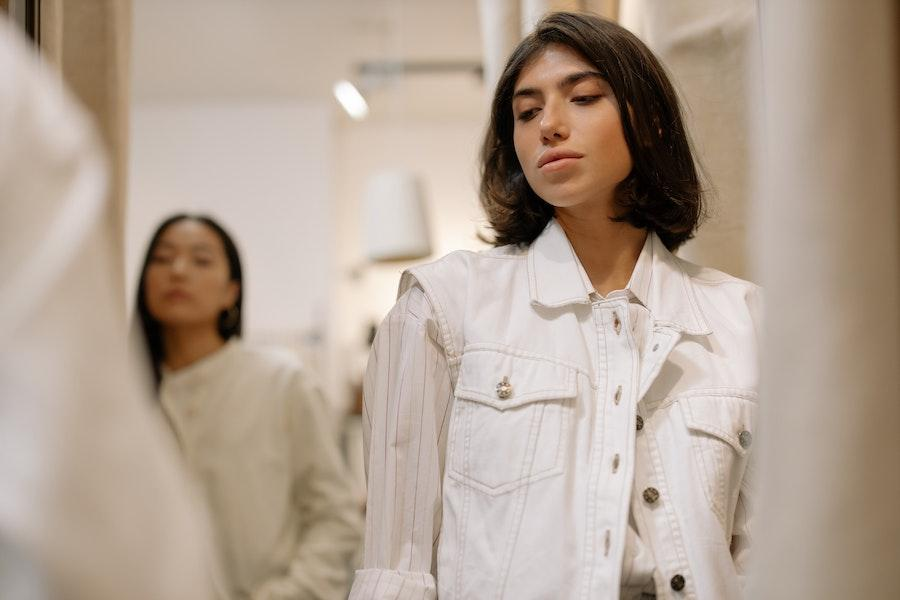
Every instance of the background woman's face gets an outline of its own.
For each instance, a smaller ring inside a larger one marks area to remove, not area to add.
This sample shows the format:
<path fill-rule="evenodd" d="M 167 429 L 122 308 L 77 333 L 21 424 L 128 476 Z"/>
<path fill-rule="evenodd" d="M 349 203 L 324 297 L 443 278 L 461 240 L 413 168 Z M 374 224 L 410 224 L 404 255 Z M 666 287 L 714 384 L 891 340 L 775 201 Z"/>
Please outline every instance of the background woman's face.
<path fill-rule="evenodd" d="M 619 104 L 610 87 L 594 66 L 568 46 L 554 44 L 548 46 L 523 69 L 514 87 L 513 104 L 514 131 L 513 138 L 516 153 L 528 183 L 540 197 L 557 208 L 570 208 L 588 204 L 607 203 L 610 212 L 616 186 L 626 178 L 632 169 L 632 159 L 621 126 Z"/>
<path fill-rule="evenodd" d="M 208 225 L 186 218 L 167 227 L 152 250 L 145 277 L 145 301 L 150 314 L 165 327 L 191 327 L 207 325 L 216 327 L 221 311 L 229 309 L 236 301 L 239 289 L 238 284 L 230 279 L 230 271 L 223 244 L 218 235 Z"/>

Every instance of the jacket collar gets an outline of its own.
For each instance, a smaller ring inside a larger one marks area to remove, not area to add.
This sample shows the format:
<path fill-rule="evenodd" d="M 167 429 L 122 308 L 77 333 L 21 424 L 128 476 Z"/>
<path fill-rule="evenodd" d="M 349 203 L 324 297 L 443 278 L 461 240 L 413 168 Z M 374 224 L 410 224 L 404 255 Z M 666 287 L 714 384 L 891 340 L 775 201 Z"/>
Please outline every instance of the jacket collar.
<path fill-rule="evenodd" d="M 693 282 L 683 268 L 680 260 L 669 252 L 656 234 L 650 232 L 628 287 L 641 303 L 649 310 L 655 325 L 670 326 L 690 335 L 708 335 L 712 333 L 697 301 Z M 527 255 L 530 300 L 535 305 L 554 308 L 575 304 L 590 304 L 593 289 L 566 235 L 556 219 L 551 219 L 544 231 L 530 246 Z"/>

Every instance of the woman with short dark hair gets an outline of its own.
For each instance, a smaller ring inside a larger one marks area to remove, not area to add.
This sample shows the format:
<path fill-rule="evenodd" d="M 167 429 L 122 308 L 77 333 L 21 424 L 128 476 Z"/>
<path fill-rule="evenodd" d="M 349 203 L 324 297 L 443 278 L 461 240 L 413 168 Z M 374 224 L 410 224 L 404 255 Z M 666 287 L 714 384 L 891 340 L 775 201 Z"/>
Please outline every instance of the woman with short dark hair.
<path fill-rule="evenodd" d="M 349 477 L 329 425 L 326 402 L 310 376 L 292 356 L 245 345 L 240 339 L 242 324 L 243 273 L 236 245 L 226 231 L 210 217 L 179 214 L 165 220 L 152 237 L 141 273 L 137 297 L 137 310 L 156 381 L 160 405 L 178 440 L 186 462 L 206 498 L 230 598 L 256 600 L 340 599 L 346 596 L 350 558 L 358 544 L 360 519 Z"/>
<path fill-rule="evenodd" d="M 753 284 L 681 260 L 671 253 L 693 235 L 703 214 L 702 193 L 676 96 L 661 64 L 635 36 L 614 23 L 584 14 L 557 13 L 546 16 L 514 51 L 498 83 L 482 155 L 481 199 L 496 237 L 496 248 L 481 253 L 455 252 L 434 263 L 409 269 L 401 280 L 399 299 L 376 336 L 366 377 L 364 399 L 369 487 L 364 568 L 357 573 L 351 598 L 515 598 L 739 598 L 749 543 L 749 458 L 756 423 L 758 290 Z"/>
<path fill-rule="evenodd" d="M 611 98 L 626 98 L 628 110 L 620 112 L 622 133 L 630 152 L 633 166 L 626 179 L 619 183 L 614 199 L 617 219 L 656 233 L 671 252 L 692 237 L 704 212 L 699 180 L 676 94 L 661 64 L 648 48 L 626 30 L 609 21 L 585 18 L 581 15 L 559 14 L 545 20 L 537 30 L 516 48 L 499 80 L 492 104 L 490 124 L 482 148 L 481 200 L 495 234 L 495 244 L 531 244 L 554 215 L 554 206 L 542 199 L 530 185 L 517 156 L 513 138 L 515 127 L 514 102 L 515 86 L 524 68 L 549 45 L 560 44 L 583 56 L 605 83 Z"/>

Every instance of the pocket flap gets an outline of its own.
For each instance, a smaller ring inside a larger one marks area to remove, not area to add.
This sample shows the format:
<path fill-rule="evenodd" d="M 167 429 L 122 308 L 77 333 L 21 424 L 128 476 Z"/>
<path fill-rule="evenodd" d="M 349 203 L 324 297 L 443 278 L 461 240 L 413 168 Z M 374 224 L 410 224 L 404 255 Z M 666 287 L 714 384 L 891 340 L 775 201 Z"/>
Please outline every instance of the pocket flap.
<path fill-rule="evenodd" d="M 575 369 L 549 359 L 516 355 L 496 350 L 475 349 L 466 351 L 462 356 L 455 393 L 456 397 L 489 405 L 501 411 L 537 401 L 574 398 L 577 392 L 577 381 Z M 498 385 L 505 381 L 508 386 L 499 390 Z"/>
<path fill-rule="evenodd" d="M 752 444 L 752 439 L 755 432 L 757 402 L 743 397 L 719 395 L 696 395 L 678 398 L 688 428 L 711 435 L 728 443 L 741 456 L 745 456 Z"/>

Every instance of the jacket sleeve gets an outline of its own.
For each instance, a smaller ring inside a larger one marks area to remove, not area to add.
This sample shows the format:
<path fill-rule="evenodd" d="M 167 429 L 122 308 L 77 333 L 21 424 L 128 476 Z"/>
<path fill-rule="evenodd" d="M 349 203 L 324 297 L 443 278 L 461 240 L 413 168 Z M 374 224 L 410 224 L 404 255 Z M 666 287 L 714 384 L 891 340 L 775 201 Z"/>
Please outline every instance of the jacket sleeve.
<path fill-rule="evenodd" d="M 305 373 L 298 370 L 288 411 L 294 454 L 292 463 L 296 466 L 295 503 L 301 514 L 302 530 L 298 547 L 287 573 L 264 582 L 250 596 L 252 600 L 336 600 L 346 598 L 351 572 L 351 560 L 361 540 L 362 516 L 354 493 L 349 471 L 340 453 L 333 427 L 328 417 L 327 401 Z"/>
<path fill-rule="evenodd" d="M 448 421 L 452 398 L 450 371 L 428 300 L 420 287 L 414 286 L 403 294 L 379 329 L 371 352 L 364 385 L 364 445 L 368 485 L 364 565 L 357 571 L 350 600 L 396 599 L 405 600 L 432 600 L 437 597 L 435 552 L 441 528 L 441 486 Z"/>

